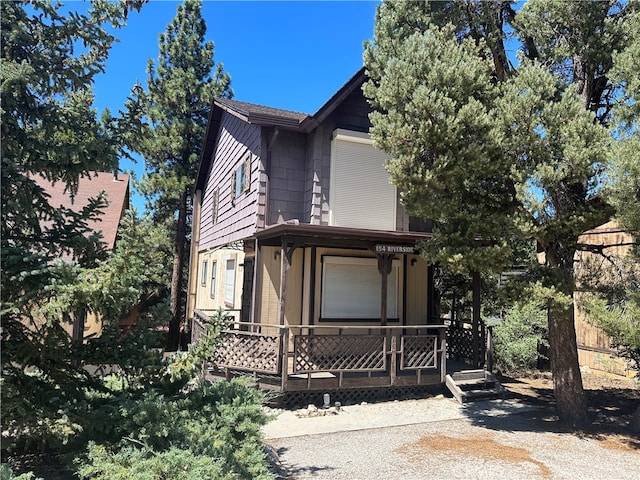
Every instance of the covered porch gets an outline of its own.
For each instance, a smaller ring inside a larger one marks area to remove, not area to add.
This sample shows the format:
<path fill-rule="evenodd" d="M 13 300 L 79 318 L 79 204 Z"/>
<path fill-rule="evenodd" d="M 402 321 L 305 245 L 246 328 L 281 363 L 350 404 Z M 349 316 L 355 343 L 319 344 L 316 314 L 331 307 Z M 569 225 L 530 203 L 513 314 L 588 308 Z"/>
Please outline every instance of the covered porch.
<path fill-rule="evenodd" d="M 212 370 L 227 378 L 238 375 L 251 375 L 259 387 L 284 393 L 371 390 L 390 392 L 422 390 L 444 384 L 449 362 L 458 367 L 463 360 L 469 368 L 478 368 L 484 361 L 484 334 L 479 314 L 479 283 L 474 282 L 474 318 L 468 322 L 448 322 L 436 316 L 433 270 L 418 254 L 418 244 L 431 238 L 427 232 L 391 232 L 312 225 L 280 224 L 257 233 L 255 239 L 245 241 L 245 287 L 243 291 L 242 309 L 229 318 L 210 363 Z M 195 310 L 191 340 L 196 342 L 213 312 Z"/>
<path fill-rule="evenodd" d="M 446 360 L 446 325 L 380 326 L 376 327 L 352 325 L 338 327 L 316 326 L 263 325 L 235 321 L 223 330 L 220 341 L 211 358 L 211 368 L 228 378 L 238 375 L 252 375 L 261 388 L 286 392 L 394 387 L 430 386 L 443 384 L 447 369 Z M 205 331 L 205 326 L 209 319 L 203 312 L 197 311 L 193 325 L 192 338 L 195 342 Z"/>

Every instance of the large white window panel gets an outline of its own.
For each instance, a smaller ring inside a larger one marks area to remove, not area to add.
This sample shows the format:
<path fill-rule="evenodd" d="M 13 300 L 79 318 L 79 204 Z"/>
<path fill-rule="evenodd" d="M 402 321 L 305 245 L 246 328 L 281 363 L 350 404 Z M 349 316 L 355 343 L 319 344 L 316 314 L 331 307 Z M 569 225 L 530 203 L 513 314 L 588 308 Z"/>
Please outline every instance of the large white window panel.
<path fill-rule="evenodd" d="M 381 302 L 381 276 L 377 268 L 377 260 L 372 258 L 325 256 L 323 260 L 322 271 L 322 282 L 321 317 L 329 319 L 375 319 L 380 318 Z M 398 281 L 399 261 L 393 261 L 391 272 L 388 276 L 387 307 L 387 318 L 398 318 Z"/>
<path fill-rule="evenodd" d="M 373 147 L 368 135 L 339 129 L 335 131 L 332 143 L 330 201 L 330 224 L 335 226 L 396 231 L 396 187 L 389 183 L 389 175 L 385 168 L 386 160 L 390 157 L 386 153 Z"/>

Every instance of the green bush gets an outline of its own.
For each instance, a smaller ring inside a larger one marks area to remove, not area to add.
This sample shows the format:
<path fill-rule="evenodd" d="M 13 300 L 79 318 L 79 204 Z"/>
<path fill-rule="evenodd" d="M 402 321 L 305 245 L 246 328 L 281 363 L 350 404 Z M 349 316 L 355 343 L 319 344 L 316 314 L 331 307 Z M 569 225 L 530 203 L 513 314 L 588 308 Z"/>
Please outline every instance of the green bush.
<path fill-rule="evenodd" d="M 128 392 L 105 403 L 91 414 L 95 417 L 93 439 L 101 438 L 101 443 L 93 446 L 86 458 L 79 460 L 84 478 L 108 478 L 100 476 L 104 464 L 112 462 L 116 470 L 126 471 L 130 459 L 148 458 L 149 463 L 158 455 L 172 453 L 171 458 L 177 462 L 192 455 L 196 459 L 202 457 L 216 459 L 215 466 L 233 474 L 235 478 L 270 478 L 267 456 L 263 449 L 260 427 L 266 423 L 267 418 L 261 407 L 263 394 L 240 379 L 231 381 L 204 382 L 190 389 L 168 396 L 153 390 L 137 394 Z M 172 477 L 141 477 L 138 478 L 193 478 L 180 476 Z M 131 477 L 121 478 L 134 478 L 135 470 L 130 470 Z M 214 468 L 212 463 L 205 468 Z M 143 448 L 136 451 L 137 445 Z"/>
<path fill-rule="evenodd" d="M 33 473 L 31 472 L 20 474 L 22 475 L 15 476 L 12 469 L 9 464 L 3 463 L 0 466 L 0 480 L 43 480 L 40 478 L 35 478 Z"/>
<path fill-rule="evenodd" d="M 540 349 L 548 347 L 547 336 L 547 321 L 546 312 L 533 303 L 513 306 L 505 316 L 502 322 L 493 329 L 494 343 L 495 365 L 497 370 L 506 373 L 525 373 L 536 369 L 539 361 L 545 358 Z"/>
<path fill-rule="evenodd" d="M 236 477 L 230 473 L 224 473 L 221 463 L 208 456 L 196 455 L 189 450 L 173 447 L 166 451 L 156 452 L 148 448 L 126 447 L 112 451 L 102 445 L 90 444 L 89 449 L 88 462 L 81 466 L 78 472 L 81 479 L 105 480 L 151 480 L 164 479 L 187 480 L 232 480 Z"/>

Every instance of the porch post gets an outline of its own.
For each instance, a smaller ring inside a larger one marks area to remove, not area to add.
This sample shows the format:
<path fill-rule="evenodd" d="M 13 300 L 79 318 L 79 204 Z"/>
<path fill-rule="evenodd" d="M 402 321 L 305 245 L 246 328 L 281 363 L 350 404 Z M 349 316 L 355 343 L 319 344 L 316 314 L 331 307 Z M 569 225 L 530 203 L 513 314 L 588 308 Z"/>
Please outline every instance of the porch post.
<path fill-rule="evenodd" d="M 388 275 L 391 271 L 393 254 L 377 254 L 378 266 L 378 270 L 381 275 L 381 309 L 380 314 L 381 326 L 386 326 L 387 322 L 387 304 L 388 282 Z"/>
<path fill-rule="evenodd" d="M 480 337 L 479 333 L 480 323 L 480 308 L 481 304 L 480 297 L 480 275 L 478 271 L 472 271 L 472 307 L 473 311 L 472 326 L 472 339 L 473 361 L 474 367 L 480 367 Z"/>
<path fill-rule="evenodd" d="M 285 311 L 286 289 L 287 272 L 291 265 L 291 261 L 287 253 L 287 247 L 286 243 L 283 238 L 280 255 L 281 265 L 280 287 L 279 292 L 279 325 L 285 325 Z"/>

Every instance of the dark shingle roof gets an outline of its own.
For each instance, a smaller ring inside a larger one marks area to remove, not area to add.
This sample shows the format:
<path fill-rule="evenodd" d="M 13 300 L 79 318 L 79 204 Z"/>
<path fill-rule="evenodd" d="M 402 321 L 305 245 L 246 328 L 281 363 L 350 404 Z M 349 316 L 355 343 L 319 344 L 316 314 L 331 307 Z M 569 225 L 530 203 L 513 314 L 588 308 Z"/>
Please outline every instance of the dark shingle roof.
<path fill-rule="evenodd" d="M 217 98 L 214 102 L 226 110 L 241 116 L 251 123 L 258 124 L 278 125 L 289 126 L 297 126 L 310 115 L 304 113 L 281 109 L 260 105 L 224 98 Z"/>

